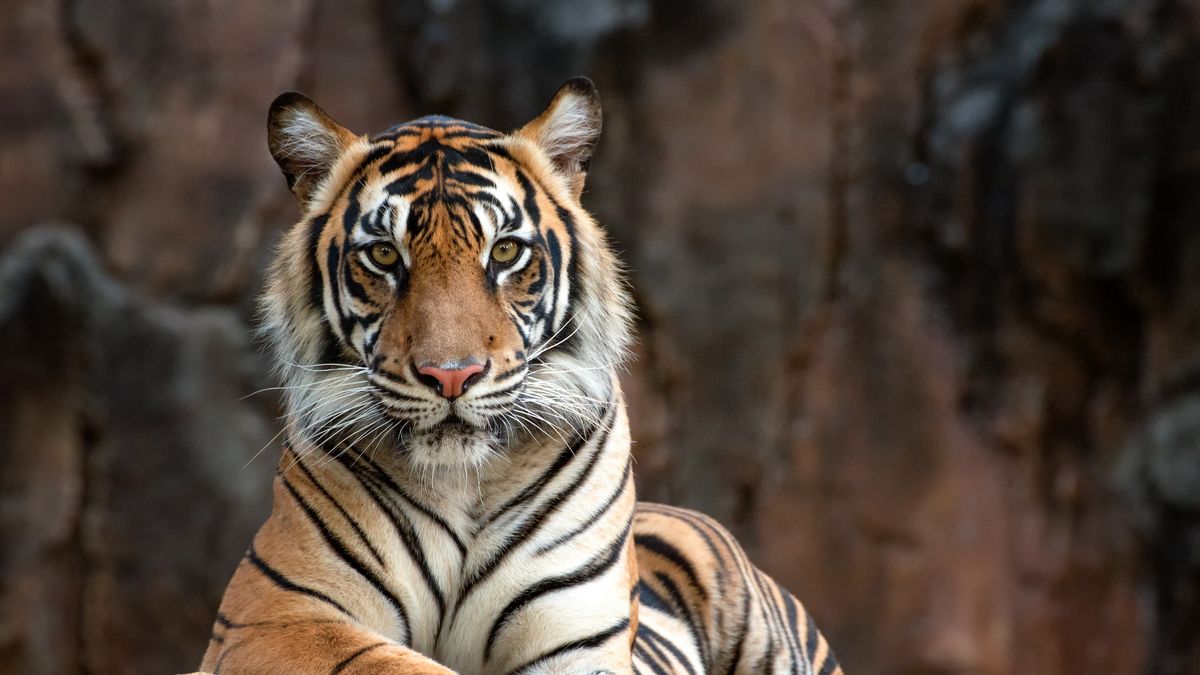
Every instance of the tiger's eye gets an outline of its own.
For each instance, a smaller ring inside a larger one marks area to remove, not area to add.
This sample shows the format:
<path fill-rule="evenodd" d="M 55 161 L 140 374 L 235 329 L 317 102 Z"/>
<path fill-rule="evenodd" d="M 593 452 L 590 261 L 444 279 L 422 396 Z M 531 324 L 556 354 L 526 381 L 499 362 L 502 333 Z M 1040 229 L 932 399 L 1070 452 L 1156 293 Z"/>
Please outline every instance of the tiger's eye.
<path fill-rule="evenodd" d="M 521 242 L 511 239 L 507 239 L 499 242 L 494 246 L 491 252 L 491 257 L 494 262 L 501 264 L 508 264 L 514 261 L 520 253 L 522 246 Z"/>
<path fill-rule="evenodd" d="M 379 265 L 385 267 L 391 267 L 399 260 L 399 254 L 395 247 L 389 244 L 383 243 L 376 243 L 370 247 L 370 255 L 373 261 Z"/>

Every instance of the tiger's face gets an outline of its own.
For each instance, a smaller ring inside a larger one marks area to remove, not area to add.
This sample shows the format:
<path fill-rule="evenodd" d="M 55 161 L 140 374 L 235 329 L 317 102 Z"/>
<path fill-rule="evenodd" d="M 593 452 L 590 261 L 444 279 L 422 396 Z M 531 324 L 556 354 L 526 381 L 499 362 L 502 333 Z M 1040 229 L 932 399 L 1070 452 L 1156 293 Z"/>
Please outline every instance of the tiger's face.
<path fill-rule="evenodd" d="M 601 125 L 598 99 L 589 81 L 568 81 L 540 117 L 510 135 L 445 117 L 427 117 L 396 126 L 373 137 L 355 136 L 299 94 L 284 94 L 273 104 L 269 118 L 269 145 L 306 214 L 282 242 L 264 300 L 264 330 L 273 343 L 285 378 L 290 422 L 305 439 L 334 453 L 393 450 L 421 467 L 478 465 L 515 443 L 538 434 L 565 436 L 582 430 L 599 415 L 598 404 L 611 396 L 612 377 L 627 342 L 628 302 L 604 235 L 578 203 L 586 166 Z"/>

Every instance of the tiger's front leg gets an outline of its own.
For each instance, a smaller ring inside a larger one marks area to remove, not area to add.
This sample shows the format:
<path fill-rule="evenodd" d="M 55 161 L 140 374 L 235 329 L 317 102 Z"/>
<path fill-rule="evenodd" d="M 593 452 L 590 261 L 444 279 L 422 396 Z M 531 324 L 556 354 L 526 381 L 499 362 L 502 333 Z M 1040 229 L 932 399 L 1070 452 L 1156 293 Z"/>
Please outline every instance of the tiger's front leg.
<path fill-rule="evenodd" d="M 425 627 L 415 610 L 421 605 L 406 574 L 396 572 L 397 563 L 362 535 L 363 514 L 333 501 L 331 490 L 339 490 L 332 466 L 320 478 L 286 452 L 275 485 L 275 508 L 237 568 L 223 598 L 200 671 L 227 674 L 318 674 L 384 673 L 430 675 L 448 675 L 455 672 L 411 647 Z"/>
<path fill-rule="evenodd" d="M 318 587 L 286 572 L 283 564 L 268 563 L 253 547 L 234 575 L 213 628 L 213 632 L 200 669 L 206 673 L 282 675 L 378 673 L 424 675 L 453 675 L 454 671 L 360 622 L 359 617 L 378 625 L 380 616 L 373 616 L 363 588 L 345 592 L 336 599 Z"/>
<path fill-rule="evenodd" d="M 305 619 L 284 619 L 243 624 L 219 620 L 202 665 L 202 671 L 209 673 L 242 673 L 292 675 L 319 674 L 356 675 L 380 674 L 397 675 L 455 675 L 453 671 L 408 648 L 337 618 L 314 618 Z"/>

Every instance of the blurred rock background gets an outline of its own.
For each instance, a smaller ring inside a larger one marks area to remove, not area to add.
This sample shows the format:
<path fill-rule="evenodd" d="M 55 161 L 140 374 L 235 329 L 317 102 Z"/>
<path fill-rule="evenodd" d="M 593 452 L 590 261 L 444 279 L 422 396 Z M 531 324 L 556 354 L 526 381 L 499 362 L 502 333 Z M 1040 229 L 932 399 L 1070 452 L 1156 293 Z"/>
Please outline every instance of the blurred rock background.
<path fill-rule="evenodd" d="M 809 604 L 851 674 L 1200 674 L 1200 3 L 1195 0 L 474 0 L 243 2 L 239 0 L 8 0 L 0 14 L 0 674 L 165 673 L 197 665 L 225 582 L 266 510 L 277 445 L 250 461 L 277 431 L 277 400 L 248 394 L 272 383 L 250 333 L 254 299 L 272 243 L 298 213 L 264 146 L 265 107 L 280 90 L 302 89 L 353 130 L 376 130 L 416 115 L 440 111 L 507 130 L 535 115 L 566 76 L 590 74 L 605 99 L 605 131 L 585 198 L 623 250 L 641 307 L 639 354 L 627 377 L 642 496 L 704 509 L 734 529 L 759 563 Z"/>

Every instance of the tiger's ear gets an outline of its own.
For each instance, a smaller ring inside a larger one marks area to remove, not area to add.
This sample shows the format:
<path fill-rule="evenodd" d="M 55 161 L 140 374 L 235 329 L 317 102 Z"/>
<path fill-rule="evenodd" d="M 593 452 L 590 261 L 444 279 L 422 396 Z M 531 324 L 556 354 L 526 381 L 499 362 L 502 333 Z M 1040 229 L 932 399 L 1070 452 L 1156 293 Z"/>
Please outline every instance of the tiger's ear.
<path fill-rule="evenodd" d="M 544 111 L 536 118 L 517 131 L 517 135 L 531 141 L 541 148 L 556 168 L 566 177 L 573 192 L 577 199 L 582 190 L 589 162 L 599 137 L 602 125 L 602 116 L 599 93 L 590 79 L 576 76 L 562 85 Z"/>
<path fill-rule="evenodd" d="M 298 92 L 286 92 L 277 97 L 271 105 L 268 114 L 268 143 L 271 154 L 283 172 L 289 186 L 304 208 L 308 205 L 317 189 L 328 175 L 339 157 L 357 137 L 353 133 L 341 126 L 309 99 Z"/>

